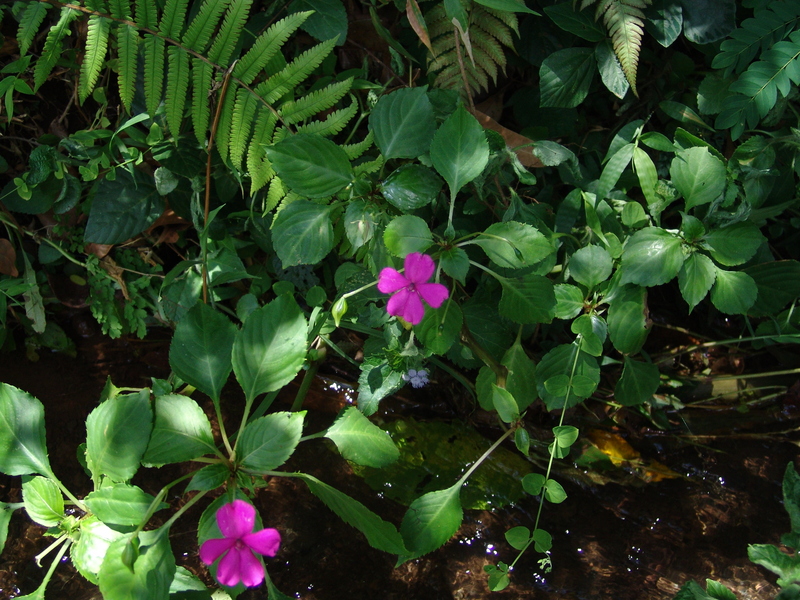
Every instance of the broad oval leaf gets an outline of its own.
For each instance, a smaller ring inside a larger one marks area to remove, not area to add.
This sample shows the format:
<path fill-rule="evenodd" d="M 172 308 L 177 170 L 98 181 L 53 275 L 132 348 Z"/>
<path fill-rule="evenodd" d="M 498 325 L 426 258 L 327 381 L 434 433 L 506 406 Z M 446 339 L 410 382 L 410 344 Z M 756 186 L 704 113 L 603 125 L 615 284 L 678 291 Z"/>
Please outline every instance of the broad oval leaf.
<path fill-rule="evenodd" d="M 396 461 L 399 456 L 399 451 L 386 431 L 374 424 L 355 407 L 349 407 L 342 413 L 326 432 L 326 436 L 334 442 L 342 455 L 346 459 L 360 465 L 381 468 Z"/>
<path fill-rule="evenodd" d="M 577 250 L 570 258 L 569 267 L 570 274 L 573 279 L 589 288 L 593 288 L 607 279 L 611 274 L 613 263 L 609 252 L 600 246 L 590 245 Z"/>
<path fill-rule="evenodd" d="M 70 557 L 73 563 L 80 573 L 93 584 L 98 585 L 98 574 L 111 543 L 125 534 L 110 528 L 101 521 L 94 515 L 88 515 L 80 520 L 80 536 L 70 549 Z"/>
<path fill-rule="evenodd" d="M 436 310 L 427 306 L 422 321 L 413 328 L 417 337 L 427 349 L 436 354 L 442 355 L 446 353 L 458 339 L 462 328 L 463 316 L 460 307 L 454 302 L 446 302 Z"/>
<path fill-rule="evenodd" d="M 489 147 L 483 129 L 476 119 L 466 111 L 462 104 L 450 115 L 434 134 L 430 149 L 430 157 L 435 170 L 448 182 L 451 200 L 462 187 L 477 177 L 488 163 Z"/>
<path fill-rule="evenodd" d="M 699 253 L 695 252 L 688 257 L 682 266 L 678 274 L 678 278 L 679 288 L 684 299 L 689 306 L 690 313 L 696 305 L 705 298 L 714 283 L 716 276 L 716 269 L 711 259 Z"/>
<path fill-rule="evenodd" d="M 499 310 L 501 315 L 517 323 L 525 324 L 550 323 L 555 315 L 556 299 L 552 282 L 544 276 L 530 274 L 522 277 L 511 279 L 499 279 L 502 286 L 502 294 L 499 306 Z"/>
<path fill-rule="evenodd" d="M 497 412 L 501 420 L 506 423 L 511 423 L 519 419 L 519 409 L 516 401 L 510 392 L 506 389 L 498 386 L 492 382 L 492 401 L 493 407 Z"/>
<path fill-rule="evenodd" d="M 295 377 L 301 368 L 306 357 L 306 345 L 307 323 L 299 307 L 290 295 L 282 295 L 271 302 L 252 313 L 236 336 L 233 347 L 232 356 L 233 369 L 248 401 L 252 401 L 259 394 L 280 389 Z"/>
<path fill-rule="evenodd" d="M 302 264 L 315 264 L 321 261 L 330 252 L 334 245 L 334 234 L 330 216 L 331 208 L 314 203 L 307 200 L 300 199 L 291 203 L 280 211 L 275 218 L 272 231 L 273 243 L 276 252 L 281 261 L 284 268 Z"/>
<path fill-rule="evenodd" d="M 711 154 L 706 147 L 692 147 L 678 153 L 672 161 L 670 167 L 670 174 L 673 184 L 685 199 L 686 209 L 712 202 L 724 192 L 726 184 L 727 174 L 725 166 L 719 159 Z"/>
<path fill-rule="evenodd" d="M 87 495 L 84 501 L 89 510 L 100 519 L 103 523 L 127 526 L 139 525 L 146 516 L 154 498 L 136 486 L 122 483 L 118 483 L 110 486 L 103 487 Z M 167 504 L 161 503 L 159 509 L 166 508 Z"/>
<path fill-rule="evenodd" d="M 596 359 L 585 352 L 581 352 L 576 344 L 563 344 L 549 351 L 542 359 L 537 366 L 536 373 L 536 382 L 538 391 L 548 410 L 559 409 L 563 407 L 570 408 L 591 394 L 600 380 L 600 370 Z M 562 376 L 566 378 L 563 390 L 559 390 L 560 393 L 553 393 L 548 390 L 547 382 L 554 378 Z M 591 388 L 587 385 L 582 385 L 579 390 L 574 383 L 577 376 L 581 376 L 587 382 L 594 382 Z M 570 375 L 574 384 L 569 388 Z"/>
<path fill-rule="evenodd" d="M 514 548 L 518 550 L 523 550 L 530 540 L 531 534 L 530 530 L 524 526 L 516 526 L 505 532 L 506 541 Z"/>
<path fill-rule="evenodd" d="M 410 253 L 422 253 L 433 244 L 432 235 L 427 223 L 422 218 L 411 215 L 402 215 L 392 220 L 385 229 L 383 238 L 387 250 L 395 256 L 404 257 Z"/>
<path fill-rule="evenodd" d="M 204 303 L 197 303 L 178 323 L 170 345 L 169 358 L 170 367 L 182 379 L 210 397 L 215 401 L 219 400 L 221 390 L 227 381 L 232 369 L 231 354 L 236 331 L 234 324 L 223 314 Z"/>
<path fill-rule="evenodd" d="M 40 401 L 28 393 L 6 383 L 0 383 L 0 471 L 8 475 L 24 475 L 34 473 L 47 475 L 52 473 L 47 454 L 45 442 L 44 409 Z"/>
<path fill-rule="evenodd" d="M 369 117 L 369 125 L 374 134 L 376 144 L 385 158 L 415 158 L 426 153 L 431 145 L 431 133 L 436 127 L 432 106 L 427 95 L 427 86 L 413 88 L 403 88 L 381 97 Z"/>
<path fill-rule="evenodd" d="M 536 365 L 528 356 L 522 346 L 520 340 L 516 340 L 512 346 L 507 350 L 502 359 L 502 365 L 508 369 L 506 381 L 506 388 L 512 395 L 520 412 L 524 410 L 538 398 L 535 379 Z"/>
<path fill-rule="evenodd" d="M 748 310 L 748 314 L 755 316 L 763 316 L 776 314 L 796 297 L 800 296 L 800 262 L 793 260 L 783 260 L 759 264 L 748 268 L 744 271 L 753 278 L 758 288 L 758 296 L 754 305 Z"/>
<path fill-rule="evenodd" d="M 615 348 L 623 354 L 632 354 L 638 352 L 643 345 L 649 332 L 649 322 L 647 317 L 646 300 L 646 290 L 638 286 L 624 286 L 617 294 L 612 301 L 608 311 L 608 324 L 609 336 Z"/>
<path fill-rule="evenodd" d="M 238 441 L 236 450 L 238 459 L 242 467 L 253 473 L 262 473 L 273 470 L 282 465 L 291 456 L 301 437 L 305 411 L 295 412 L 296 413 L 284 412 L 273 413 L 255 420 L 245 427 Z"/>
<path fill-rule="evenodd" d="M 353 180 L 353 172 L 346 152 L 332 141 L 315 134 L 305 134 L 301 133 L 288 137 L 266 149 L 267 156 L 283 182 L 300 195 L 312 198 L 331 196 L 345 187 Z"/>
<path fill-rule="evenodd" d="M 135 394 L 113 396 L 101 404 L 90 413 L 86 421 L 87 431 L 86 454 L 87 465 L 94 479 L 104 475 L 113 481 L 122 482 L 130 480 L 137 471 L 148 444 L 152 427 L 153 415 L 150 403 L 150 389 L 145 389 Z"/>
<path fill-rule="evenodd" d="M 580 313 L 584 305 L 584 295 L 580 288 L 569 284 L 557 284 L 553 287 L 556 299 L 555 317 L 561 319 L 572 319 Z"/>
<path fill-rule="evenodd" d="M 653 286 L 666 283 L 674 278 L 678 273 L 684 261 L 684 255 L 680 238 L 658 227 L 648 227 L 638 231 L 629 238 L 622 253 L 621 262 L 622 275 L 621 284 L 632 283 L 644 286 Z"/>
<path fill-rule="evenodd" d="M 567 48 L 552 53 L 543 61 L 540 70 L 540 107 L 573 108 L 579 105 L 587 96 L 595 72 L 597 68 L 593 50 L 589 48 Z"/>
<path fill-rule="evenodd" d="M 515 221 L 508 221 L 490 225 L 487 229 L 478 236 L 474 243 L 480 246 L 494 263 L 500 266 L 515 269 L 534 265 L 547 257 L 554 252 L 554 248 L 544 235 L 533 226 Z"/>
<path fill-rule="evenodd" d="M 757 226 L 749 222 L 740 222 L 723 228 L 714 229 L 707 233 L 703 239 L 710 249 L 711 256 L 720 264 L 724 266 L 735 266 L 745 263 L 755 255 L 758 249 L 766 240 Z"/>
<path fill-rule="evenodd" d="M 755 302 L 758 295 L 758 288 L 754 280 L 747 273 L 730 271 L 717 268 L 716 281 L 711 290 L 711 301 L 717 309 L 726 314 L 745 314 Z"/>
<path fill-rule="evenodd" d="M 400 532 L 409 551 L 408 555 L 399 557 L 398 564 L 424 555 L 440 547 L 452 537 L 461 525 L 463 514 L 459 496 L 461 489 L 460 482 L 446 489 L 427 493 L 413 501 L 406 513 L 401 524 Z"/>
<path fill-rule="evenodd" d="M 409 212 L 428 205 L 437 197 L 441 190 L 443 185 L 441 178 L 428 168 L 422 165 L 414 164 L 406 164 L 395 170 L 391 174 L 381 185 L 381 193 L 388 202 L 403 212 Z"/>
<path fill-rule="evenodd" d="M 139 554 L 131 567 L 122 562 L 126 547 L 131 543 L 131 534 L 124 534 L 110 543 L 98 576 L 100 590 L 104 598 L 163 600 L 169 600 L 169 588 L 176 570 L 175 559 L 169 540 L 168 529 L 161 528 L 153 531 L 144 531 L 138 534 L 139 544 Z"/>
<path fill-rule="evenodd" d="M 36 476 L 22 482 L 22 494 L 25 510 L 33 521 L 45 527 L 55 527 L 64 517 L 64 502 L 62 494 L 57 484 L 50 479 L 40 476 Z"/>
<path fill-rule="evenodd" d="M 211 426 L 207 417 L 198 404 L 193 399 L 177 394 L 168 394 L 157 398 L 155 404 L 155 421 L 150 441 L 142 461 L 146 466 L 161 466 L 165 464 L 187 461 L 216 452 Z"/>
<path fill-rule="evenodd" d="M 115 180 L 104 178 L 96 186 L 84 235 L 85 242 L 101 244 L 119 244 L 133 237 L 146 229 L 163 213 L 165 206 L 164 200 L 157 191 L 154 178 L 134 169 L 133 175 L 122 167 L 115 170 Z"/>
<path fill-rule="evenodd" d="M 654 364 L 634 360 L 625 355 L 622 375 L 615 386 L 615 400 L 625 406 L 634 406 L 645 402 L 651 398 L 658 388 L 660 381 L 659 368 Z"/>

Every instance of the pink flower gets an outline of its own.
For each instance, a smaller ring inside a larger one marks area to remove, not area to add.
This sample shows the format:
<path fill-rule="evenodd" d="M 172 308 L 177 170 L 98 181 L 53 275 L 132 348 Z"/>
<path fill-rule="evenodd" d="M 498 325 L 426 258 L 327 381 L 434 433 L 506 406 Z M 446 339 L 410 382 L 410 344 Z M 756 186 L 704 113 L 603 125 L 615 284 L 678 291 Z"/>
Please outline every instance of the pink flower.
<path fill-rule="evenodd" d="M 231 503 L 223 505 L 216 513 L 217 524 L 224 537 L 205 541 L 200 548 L 200 558 L 208 566 L 221 557 L 216 574 L 218 582 L 226 586 L 235 586 L 241 581 L 247 588 L 259 585 L 264 581 L 264 571 L 261 563 L 254 553 L 272 557 L 277 553 L 281 540 L 279 532 L 275 529 L 263 529 L 253 533 L 256 511 L 252 505 L 238 498 Z"/>
<path fill-rule="evenodd" d="M 433 260 L 430 256 L 418 253 L 409 253 L 404 260 L 404 275 L 390 267 L 384 268 L 379 275 L 378 290 L 384 293 L 393 294 L 388 303 L 387 310 L 390 315 L 397 316 L 414 325 L 420 323 L 424 315 L 423 299 L 430 307 L 437 308 L 449 297 L 449 292 L 445 285 L 434 283 L 428 283 L 435 270 L 435 265 Z"/>

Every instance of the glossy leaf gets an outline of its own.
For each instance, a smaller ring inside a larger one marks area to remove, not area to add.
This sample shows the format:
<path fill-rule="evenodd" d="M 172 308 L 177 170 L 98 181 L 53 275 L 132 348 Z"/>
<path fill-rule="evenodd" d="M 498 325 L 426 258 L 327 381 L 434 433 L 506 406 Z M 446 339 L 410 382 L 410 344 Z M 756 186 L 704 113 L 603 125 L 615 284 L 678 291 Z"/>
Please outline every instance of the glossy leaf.
<path fill-rule="evenodd" d="M 675 277 L 683 264 L 684 258 L 682 247 L 682 239 L 660 228 L 654 227 L 647 227 L 636 232 L 627 241 L 621 259 L 622 274 L 621 283 L 633 283 L 644 286 L 653 286 L 666 283 Z"/>
<path fill-rule="evenodd" d="M 692 147 L 677 153 L 670 166 L 670 174 L 672 181 L 685 200 L 687 210 L 693 207 L 709 203 L 717 199 L 725 190 L 727 175 L 725 165 L 704 147 Z"/>
<path fill-rule="evenodd" d="M 678 278 L 679 288 L 684 299 L 689 306 L 690 313 L 696 305 L 705 298 L 714 283 L 716 276 L 716 269 L 712 261 L 707 257 L 699 253 L 693 253 L 686 260 L 682 266 L 678 274 Z"/>
<path fill-rule="evenodd" d="M 262 473 L 273 470 L 282 465 L 292 454 L 300 439 L 305 415 L 305 411 L 292 413 L 288 412 L 273 413 L 255 420 L 247 425 L 241 434 L 237 446 L 237 457 L 242 467 L 254 473 Z"/>
<path fill-rule="evenodd" d="M 102 403 L 90 413 L 86 421 L 87 431 L 86 454 L 87 465 L 94 479 L 104 475 L 113 481 L 122 482 L 130 480 L 137 471 L 149 441 L 153 418 L 148 389 L 144 389 L 140 393 L 113 396 Z"/>
<path fill-rule="evenodd" d="M 559 319 L 571 319 L 578 315 L 583 308 L 584 302 L 584 295 L 580 288 L 570 284 L 557 284 L 553 287 L 556 299 L 555 317 Z"/>
<path fill-rule="evenodd" d="M 800 296 L 800 262 L 792 260 L 784 260 L 759 264 L 748 268 L 744 271 L 753 278 L 758 288 L 758 296 L 753 306 L 748 310 L 748 314 L 755 316 L 763 316 L 776 314 L 795 298 Z"/>
<path fill-rule="evenodd" d="M 233 347 L 232 356 L 233 369 L 247 399 L 251 401 L 260 394 L 280 389 L 295 377 L 301 368 L 306 357 L 306 345 L 307 323 L 299 307 L 290 295 L 282 295 L 252 313 L 236 336 Z"/>
<path fill-rule="evenodd" d="M 409 212 L 429 205 L 438 195 L 443 187 L 443 183 L 440 177 L 430 169 L 422 165 L 414 164 L 406 164 L 393 171 L 381 186 L 381 193 L 388 202 L 403 212 Z"/>
<path fill-rule="evenodd" d="M 593 393 L 594 389 L 599 382 L 600 376 L 600 370 L 596 359 L 585 352 L 581 352 L 575 344 L 563 344 L 549 351 L 537 365 L 536 376 L 537 389 L 548 410 L 555 410 L 564 407 L 565 403 L 567 408 L 573 406 Z M 556 393 L 550 392 L 552 388 Z"/>
<path fill-rule="evenodd" d="M 384 158 L 416 158 L 429 150 L 432 138 L 431 134 L 436 128 L 433 109 L 427 94 L 427 86 L 413 88 L 403 88 L 381 97 L 369 117 L 369 125 L 375 136 L 375 142 Z"/>
<path fill-rule="evenodd" d="M 684 34 L 689 41 L 699 44 L 709 44 L 724 38 L 732 32 L 736 25 L 736 0 L 679 0 L 682 7 Z"/>
<path fill-rule="evenodd" d="M 531 274 L 522 277 L 511 279 L 499 279 L 503 290 L 499 305 L 499 310 L 501 315 L 515 322 L 523 324 L 550 323 L 555 315 L 556 299 L 552 282 L 544 276 Z"/>
<path fill-rule="evenodd" d="M 493 407 L 497 412 L 503 422 L 507 423 L 511 423 L 519 419 L 519 411 L 517 403 L 513 396 L 507 389 L 500 387 L 492 383 L 492 399 Z"/>
<path fill-rule="evenodd" d="M 507 368 L 506 388 L 511 394 L 517 405 L 518 412 L 522 412 L 538 398 L 535 379 L 536 365 L 527 355 L 519 340 L 516 340 L 512 346 L 507 350 L 502 359 L 501 364 Z"/>
<path fill-rule="evenodd" d="M 645 24 L 646 30 L 665 48 L 671 46 L 679 36 L 682 31 L 683 23 L 682 9 L 681 4 L 663 0 L 656 3 L 647 14 L 648 18 Z"/>
<path fill-rule="evenodd" d="M 353 180 L 354 175 L 346 152 L 333 142 L 318 135 L 300 133 L 286 138 L 274 145 L 266 148 L 267 156 L 283 182 L 298 194 L 311 198 L 318 198 L 330 196 L 341 190 Z"/>
<path fill-rule="evenodd" d="M 544 485 L 544 492 L 546 500 L 554 504 L 558 504 L 564 501 L 568 497 L 563 487 L 556 481 L 548 478 Z"/>
<path fill-rule="evenodd" d="M 615 348 L 623 354 L 633 354 L 639 351 L 647 338 L 649 323 L 646 311 L 646 290 L 638 286 L 625 286 L 618 293 L 611 303 L 608 312 L 608 324 L 609 336 Z"/>
<path fill-rule="evenodd" d="M 587 96 L 596 68 L 596 61 L 593 50 L 586 48 L 566 48 L 550 54 L 542 63 L 540 69 L 540 107 L 573 108 L 579 105 Z"/>
<path fill-rule="evenodd" d="M 454 198 L 461 188 L 481 174 L 488 162 L 489 148 L 483 129 L 478 122 L 463 106 L 460 106 L 450 115 L 434 134 L 430 149 L 430 158 L 434 167 L 447 183 L 450 189 L 450 197 Z"/>
<path fill-rule="evenodd" d="M 0 383 L 0 471 L 8 475 L 24 475 L 34 473 L 47 475 L 52 473 L 49 462 L 45 442 L 44 409 L 40 401 L 28 393 L 6 383 Z"/>
<path fill-rule="evenodd" d="M 392 440 L 386 432 L 370 421 L 355 407 L 349 407 L 340 415 L 331 427 L 327 430 L 326 437 L 333 440 L 343 457 L 348 460 L 360 465 L 381 468 L 396 461 L 399 456 L 399 451 Z"/>
<path fill-rule="evenodd" d="M 412 215 L 403 215 L 392 220 L 385 229 L 384 236 L 384 242 L 388 251 L 395 256 L 404 257 L 411 253 L 423 253 L 433 244 L 432 235 L 427 223 L 422 218 Z"/>
<path fill-rule="evenodd" d="M 40 476 L 35 476 L 22 483 L 22 496 L 25 509 L 31 520 L 45 527 L 55 527 L 64 517 L 64 502 L 62 494 L 57 484 L 50 479 Z"/>
<path fill-rule="evenodd" d="M 505 532 L 505 537 L 510 546 L 518 550 L 523 550 L 529 542 L 531 536 L 531 532 L 527 527 L 521 526 L 516 526 Z"/>
<path fill-rule="evenodd" d="M 500 266 L 515 269 L 533 265 L 543 260 L 554 252 L 554 248 L 542 233 L 530 225 L 514 221 L 491 224 L 487 229 L 478 236 L 474 243 L 480 246 L 494 263 Z"/>
<path fill-rule="evenodd" d="M 580 11 L 575 8 L 571 2 L 567 1 L 545 7 L 544 11 L 553 21 L 557 26 L 564 30 L 590 42 L 599 42 L 607 38 L 606 33 L 598 23 L 590 15 L 588 11 Z"/>
<path fill-rule="evenodd" d="M 319 41 L 324 41 L 337 38 L 337 45 L 343 45 L 347 37 L 348 27 L 348 20 L 345 8 L 340 0 L 299 0 L 291 5 L 292 13 L 304 11 L 315 11 L 302 23 L 301 28 Z"/>
<path fill-rule="evenodd" d="M 126 547 L 131 544 L 131 535 L 127 534 L 116 539 L 109 545 L 108 550 L 99 573 L 99 586 L 104 598 L 113 599 L 148 600 L 169 600 L 169 587 L 176 571 L 175 558 L 169 540 L 168 530 L 159 529 L 151 531 L 144 531 L 139 534 L 139 552 L 131 567 L 122 562 Z"/>
<path fill-rule="evenodd" d="M 134 169 L 134 176 L 125 169 L 120 168 L 115 170 L 115 180 L 104 178 L 96 186 L 84 235 L 85 242 L 101 244 L 119 244 L 133 237 L 148 228 L 163 213 L 165 206 L 164 200 L 157 191 L 154 178 Z"/>
<path fill-rule="evenodd" d="M 595 54 L 601 79 L 606 88 L 618 98 L 623 99 L 630 88 L 630 84 L 625 74 L 609 40 L 605 40 L 595 46 Z"/>
<path fill-rule="evenodd" d="M 640 404 L 650 399 L 656 391 L 660 383 L 660 374 L 657 366 L 653 364 L 634 360 L 625 355 L 623 372 L 615 387 L 615 400 L 625 406 L 632 406 Z"/>
<path fill-rule="evenodd" d="M 402 536 L 409 551 L 408 555 L 399 557 L 398 564 L 422 556 L 440 547 L 453 536 L 460 526 L 463 518 L 463 512 L 459 497 L 461 486 L 460 482 L 444 490 L 430 492 L 416 499 L 409 507 L 403 519 L 400 530 Z"/>
<path fill-rule="evenodd" d="M 159 396 L 155 402 L 155 421 L 150 441 L 142 461 L 146 466 L 161 466 L 165 464 L 189 461 L 207 454 L 214 454 L 216 450 L 210 423 L 205 413 L 193 399 L 177 394 Z"/>
<path fill-rule="evenodd" d="M 298 199 L 291 203 L 277 214 L 272 228 L 273 244 L 284 268 L 302 264 L 316 264 L 326 257 L 334 245 L 334 234 L 331 219 L 331 208 L 302 199 Z"/>
<path fill-rule="evenodd" d="M 109 524 L 128 526 L 139 525 L 147 515 L 148 510 L 154 500 L 153 496 L 146 493 L 137 486 L 119 483 L 97 489 L 87 495 L 84 501 L 89 510 L 104 523 Z M 162 503 L 160 508 L 167 508 L 166 504 Z"/>
<path fill-rule="evenodd" d="M 447 352 L 459 338 L 463 322 L 463 317 L 460 307 L 455 302 L 446 302 L 437 309 L 427 307 L 422 321 L 414 327 L 415 334 L 425 348 L 436 354 L 441 355 Z"/>
<path fill-rule="evenodd" d="M 217 463 L 208 465 L 197 471 L 192 478 L 186 488 L 186 492 L 194 490 L 201 491 L 207 491 L 218 488 L 227 480 L 230 475 L 229 469 L 223 463 Z"/>
<path fill-rule="evenodd" d="M 539 15 L 539 13 L 528 8 L 522 0 L 475 0 L 477 4 L 502 12 L 518 12 Z"/>
<path fill-rule="evenodd" d="M 196 303 L 177 324 L 170 346 L 169 362 L 172 369 L 179 377 L 218 402 L 222 390 L 232 370 L 231 355 L 236 329 L 233 323 L 222 313 L 203 303 Z"/>
<path fill-rule="evenodd" d="M 641 148 L 637 146 L 634 150 L 633 158 L 632 159 L 634 170 L 638 178 L 640 187 L 649 207 L 656 207 L 659 203 L 659 199 L 656 193 L 656 186 L 658 182 L 658 177 L 657 170 L 654 163 L 648 154 Z"/>
<path fill-rule="evenodd" d="M 125 534 L 107 526 L 94 515 L 88 515 L 80 521 L 80 536 L 70 549 L 70 557 L 73 563 L 80 573 L 93 584 L 98 584 L 98 575 L 111 543 Z"/>
<path fill-rule="evenodd" d="M 634 153 L 635 147 L 634 143 L 628 143 L 623 145 L 609 158 L 604 167 L 597 185 L 596 192 L 596 198 L 598 202 L 607 198 L 612 190 L 619 180 L 623 173 L 630 163 Z"/>
<path fill-rule="evenodd" d="M 758 294 L 758 288 L 755 282 L 748 274 L 741 272 L 728 271 L 717 268 L 716 279 L 715 283 L 711 290 L 711 301 L 717 309 L 726 314 L 746 314 L 747 310 L 754 304 Z"/>
<path fill-rule="evenodd" d="M 717 262 L 724 266 L 736 266 L 744 263 L 754 256 L 758 249 L 766 240 L 757 226 L 750 222 L 745 221 L 734 224 L 727 227 L 714 229 L 704 236 L 703 240 L 709 246 L 711 255 Z"/>
<path fill-rule="evenodd" d="M 571 277 L 578 282 L 591 289 L 606 280 L 611 275 L 612 267 L 612 259 L 607 250 L 599 246 L 591 245 L 579 249 L 570 257 L 569 270 Z"/>

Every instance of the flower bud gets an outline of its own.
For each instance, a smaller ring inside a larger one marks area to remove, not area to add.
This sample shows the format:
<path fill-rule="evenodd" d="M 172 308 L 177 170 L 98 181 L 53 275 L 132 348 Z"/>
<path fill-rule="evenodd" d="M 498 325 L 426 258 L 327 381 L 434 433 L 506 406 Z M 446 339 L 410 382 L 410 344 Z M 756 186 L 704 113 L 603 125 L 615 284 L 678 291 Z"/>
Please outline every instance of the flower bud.
<path fill-rule="evenodd" d="M 340 297 L 334 304 L 331 310 L 331 314 L 333 318 L 335 326 L 338 327 L 342 318 L 347 311 L 348 305 L 345 297 Z"/>

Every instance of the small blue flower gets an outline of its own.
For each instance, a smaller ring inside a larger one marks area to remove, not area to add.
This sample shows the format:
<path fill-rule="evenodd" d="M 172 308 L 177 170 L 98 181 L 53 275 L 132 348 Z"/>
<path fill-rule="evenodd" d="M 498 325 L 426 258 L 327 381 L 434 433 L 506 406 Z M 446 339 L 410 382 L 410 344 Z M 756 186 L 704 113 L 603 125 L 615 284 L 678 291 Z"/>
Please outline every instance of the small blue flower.
<path fill-rule="evenodd" d="M 428 374 L 427 370 L 423 369 L 409 369 L 407 373 L 403 375 L 403 379 L 411 384 L 413 388 L 419 388 L 423 387 L 429 383 Z"/>

